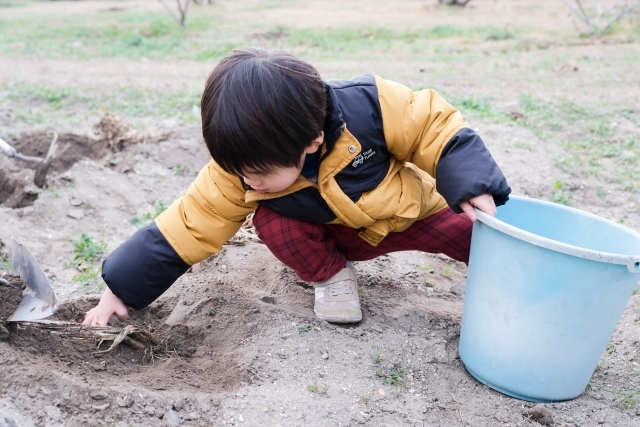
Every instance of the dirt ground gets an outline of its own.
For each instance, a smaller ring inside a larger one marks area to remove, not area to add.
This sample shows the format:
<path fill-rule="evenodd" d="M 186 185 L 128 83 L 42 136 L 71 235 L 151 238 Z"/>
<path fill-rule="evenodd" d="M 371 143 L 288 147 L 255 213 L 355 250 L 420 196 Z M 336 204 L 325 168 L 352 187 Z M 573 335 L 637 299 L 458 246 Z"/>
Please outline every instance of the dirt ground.
<path fill-rule="evenodd" d="M 525 416 L 535 404 L 504 396 L 470 377 L 459 358 L 458 347 L 467 267 L 444 256 L 412 252 L 395 253 L 355 265 L 362 294 L 364 321 L 352 326 L 331 325 L 313 318 L 313 290 L 271 255 L 264 245 L 239 239 L 180 278 L 165 294 L 143 311 L 130 310 L 129 322 L 153 334 L 157 341 L 140 350 L 123 344 L 104 354 L 109 344 L 33 324 L 8 324 L 9 339 L 0 342 L 0 426 L 243 426 L 540 426 Z M 43 189 L 33 186 L 34 167 L 0 155 L 0 263 L 0 269 L 9 274 L 11 239 L 15 237 L 31 251 L 44 269 L 62 305 L 53 320 L 73 322 L 97 302 L 101 285 L 99 280 L 79 280 L 78 275 L 100 265 L 75 265 L 72 239 L 86 231 L 105 244 L 109 253 L 137 229 L 133 217 L 143 218 L 182 194 L 209 157 L 197 125 L 156 117 L 144 118 L 136 130 L 125 125 L 132 120 L 124 116 L 121 141 L 95 132 L 101 115 L 75 113 L 57 126 L 32 126 L 0 117 L 0 131 L 12 135 L 6 140 L 27 155 L 45 155 L 54 130 L 59 131 L 59 152 Z M 615 182 L 572 173 L 557 163 L 563 147 L 540 138 L 528 127 L 474 117 L 469 123 L 479 132 L 506 175 L 515 194 L 553 200 L 554 183 L 563 182 L 571 185 L 572 205 L 640 229 L 640 212 Z M 556 427 L 640 426 L 640 329 L 640 293 L 633 294 L 585 393 L 574 400 L 542 405 L 551 411 Z M 60 84 L 66 80 L 81 85 L 99 84 L 103 90 L 120 91 L 123 79 L 137 88 L 199 87 L 212 65 L 195 62 L 95 60 L 83 63 L 83 73 L 76 70 L 77 61 L 0 56 L 0 62 L 13 65 L 1 71 L 0 82 Z M 258 11 L 227 0 L 222 11 L 239 19 L 262 19 L 292 26 L 334 18 L 334 25 L 386 20 L 394 25 L 420 26 L 419 13 L 426 12 L 430 22 L 455 23 L 454 17 L 430 3 L 411 1 L 381 9 L 351 1 L 337 19 L 316 1 L 302 9 L 286 1 Z M 544 30 L 557 29 L 566 11 L 559 2 L 551 2 L 545 16 L 532 1 L 506 2 L 497 15 L 497 1 L 478 1 L 476 8 L 463 11 L 477 20 L 493 20 L 493 25 L 524 25 L 529 19 Z M 441 87 L 465 86 L 479 95 L 491 89 L 498 104 L 511 105 L 518 81 L 505 82 L 485 69 L 487 86 L 467 82 L 464 70 L 454 76 L 422 64 Z M 43 2 L 33 11 L 63 15 L 77 8 L 123 7 L 123 1 L 101 2 Z M 324 76 L 340 76 L 355 67 L 348 61 L 320 60 L 318 65 Z M 598 53 L 593 45 L 579 45 L 557 55 L 570 59 Z M 640 96 L 640 90 L 609 82 L 615 95 L 632 102 Z M 379 67 L 412 83 L 417 77 L 391 61 Z M 161 3 L 128 2 L 127 7 L 158 9 Z M 638 44 L 620 45 L 620 55 L 629 55 Z M 558 81 L 557 91 L 569 91 L 571 85 Z M 606 199 L 596 195 L 596 186 L 608 191 Z M 376 60 L 358 62 L 365 72 Z M 595 97 L 607 90 L 594 87 Z M 155 69 L 158 78 L 145 77 Z M 125 327 L 113 319 L 112 326 Z"/>

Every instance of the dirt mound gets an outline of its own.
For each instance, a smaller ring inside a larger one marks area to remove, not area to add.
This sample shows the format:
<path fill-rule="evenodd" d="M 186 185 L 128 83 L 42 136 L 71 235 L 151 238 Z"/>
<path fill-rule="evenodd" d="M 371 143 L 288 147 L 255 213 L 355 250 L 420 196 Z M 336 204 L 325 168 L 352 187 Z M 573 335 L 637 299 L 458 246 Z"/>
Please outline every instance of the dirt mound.
<path fill-rule="evenodd" d="M 18 208 L 31 205 L 37 199 L 37 193 L 35 193 L 35 185 L 31 184 L 32 190 L 29 189 L 29 185 L 33 180 L 33 172 L 20 163 L 25 163 L 19 160 L 7 158 L 0 154 L 0 205 L 14 208 Z"/>
<path fill-rule="evenodd" d="M 243 320 L 237 320 L 237 306 L 228 306 L 223 298 L 212 297 L 201 300 L 194 306 L 179 304 L 175 297 L 163 298 L 146 309 L 138 311 L 130 310 L 128 323 L 153 334 L 157 341 L 156 345 L 147 342 L 144 349 L 138 349 L 122 344 L 110 352 L 101 352 L 109 348 L 111 342 L 101 342 L 98 336 L 74 333 L 75 323 L 83 318 L 85 312 L 97 304 L 98 299 L 94 297 L 81 297 L 64 302 L 55 315 L 47 320 L 66 323 L 67 327 L 59 323 L 45 324 L 24 322 L 11 325 L 11 333 L 8 344 L 15 349 L 68 365 L 67 372 L 75 376 L 90 375 L 105 379 L 114 375 L 132 378 L 152 389 L 160 390 L 171 389 L 174 385 L 173 379 L 178 378 L 192 387 L 206 391 L 226 390 L 243 380 L 235 360 L 226 353 L 250 333 Z M 214 326 L 213 317 L 232 319 L 234 334 Z M 113 319 L 109 324 L 122 329 L 125 325 Z"/>
<path fill-rule="evenodd" d="M 8 282 L 10 287 L 0 283 L 0 321 L 5 320 L 11 316 L 19 305 L 21 301 L 22 290 L 25 288 L 25 284 L 18 276 L 10 275 L 6 275 L 1 278 Z"/>

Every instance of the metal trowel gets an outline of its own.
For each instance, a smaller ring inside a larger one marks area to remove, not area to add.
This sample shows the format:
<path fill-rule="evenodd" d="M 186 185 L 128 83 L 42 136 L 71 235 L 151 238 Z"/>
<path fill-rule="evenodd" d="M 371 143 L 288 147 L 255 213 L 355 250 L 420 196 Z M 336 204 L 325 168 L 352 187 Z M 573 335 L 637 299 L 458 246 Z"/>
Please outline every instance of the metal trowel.
<path fill-rule="evenodd" d="M 13 274 L 18 275 L 25 282 L 26 286 L 22 293 L 21 302 L 14 313 L 6 321 L 31 321 L 45 318 L 53 314 L 56 310 L 58 305 L 58 301 L 49 281 L 43 270 L 30 252 L 14 238 L 12 242 L 12 270 Z"/>

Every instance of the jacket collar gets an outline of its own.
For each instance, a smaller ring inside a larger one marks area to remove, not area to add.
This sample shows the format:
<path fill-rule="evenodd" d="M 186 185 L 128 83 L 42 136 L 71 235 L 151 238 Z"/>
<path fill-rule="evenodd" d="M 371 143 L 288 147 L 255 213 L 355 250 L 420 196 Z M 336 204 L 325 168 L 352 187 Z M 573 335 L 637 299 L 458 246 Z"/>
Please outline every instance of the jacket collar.
<path fill-rule="evenodd" d="M 325 117 L 324 130 L 326 149 L 326 153 L 330 152 L 343 131 L 345 126 L 341 109 L 336 100 L 334 90 L 329 85 L 325 83 L 326 95 L 326 112 Z"/>

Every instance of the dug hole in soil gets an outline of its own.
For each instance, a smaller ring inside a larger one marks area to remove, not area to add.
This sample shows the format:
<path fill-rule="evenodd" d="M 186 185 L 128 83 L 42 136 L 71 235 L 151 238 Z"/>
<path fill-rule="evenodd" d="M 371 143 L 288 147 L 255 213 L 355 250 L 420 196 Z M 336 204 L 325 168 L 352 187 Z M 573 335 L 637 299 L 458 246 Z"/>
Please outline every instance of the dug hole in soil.
<path fill-rule="evenodd" d="M 3 157 L 0 172 L 0 204 L 8 207 L 19 208 L 32 205 L 40 192 L 29 178 L 36 166 L 37 162 L 13 161 L 8 160 Z M 108 153 L 108 149 L 105 145 L 92 140 L 86 136 L 68 133 L 58 135 L 58 148 L 57 153 L 50 166 L 49 173 L 63 173 L 73 166 L 77 162 L 85 158 L 96 159 L 101 159 Z M 41 132 L 23 135 L 15 140 L 8 142 L 18 151 L 25 155 L 44 158 L 47 154 L 53 136 Z"/>
<path fill-rule="evenodd" d="M 63 260 L 73 257 L 69 237 L 81 231 L 101 230 L 111 250 L 136 229 L 127 221 L 134 213 L 149 209 L 158 199 L 171 200 L 184 191 L 208 156 L 196 131 L 188 129 L 145 142 L 126 144 L 116 149 L 104 142 L 90 149 L 95 153 L 51 173 L 47 183 L 58 190 L 54 196 L 36 192 L 31 206 L 19 206 L 6 197 L 0 220 L 16 234 L 27 229 L 22 238 L 49 276 L 62 302 L 51 322 L 68 322 L 68 331 L 27 323 L 8 323 L 9 337 L 0 343 L 0 425 L 39 426 L 155 426 L 159 425 L 372 426 L 540 426 L 526 416 L 534 404 L 506 397 L 480 384 L 467 373 L 457 355 L 467 267 L 446 257 L 413 252 L 396 253 L 356 264 L 364 318 L 358 325 L 335 325 L 317 321 L 313 314 L 313 291 L 259 243 L 236 240 L 180 278 L 165 294 L 143 311 L 130 310 L 126 324 L 112 320 L 112 326 L 135 325 L 155 336 L 157 344 L 146 342 L 141 350 L 122 343 L 105 353 L 112 343 L 70 333 L 84 313 L 97 304 L 99 294 L 84 295 L 72 286 Z M 639 296 L 634 294 L 612 339 L 614 350 L 606 353 L 586 392 L 576 400 L 546 405 L 556 426 L 640 426 L 640 417 L 621 391 L 640 389 L 636 367 L 637 331 L 629 327 L 640 307 Z M 0 158 L 4 176 L 16 176 L 23 187 L 34 171 L 14 159 Z M 540 183 L 514 178 L 516 193 L 534 192 Z M 495 140 L 510 140 L 509 129 L 494 128 Z M 83 217 L 64 216 L 70 206 L 82 210 Z M 527 154 L 529 160 L 544 165 L 547 157 Z M 2 314 L 13 310 L 11 305 L 1 298 Z M 82 137 L 78 144 L 96 144 L 94 139 Z M 51 135 L 42 135 L 42 146 L 48 147 Z M 504 150 L 498 145 L 489 147 L 500 157 Z M 0 236 L 6 244 L 9 238 L 3 231 Z"/>

